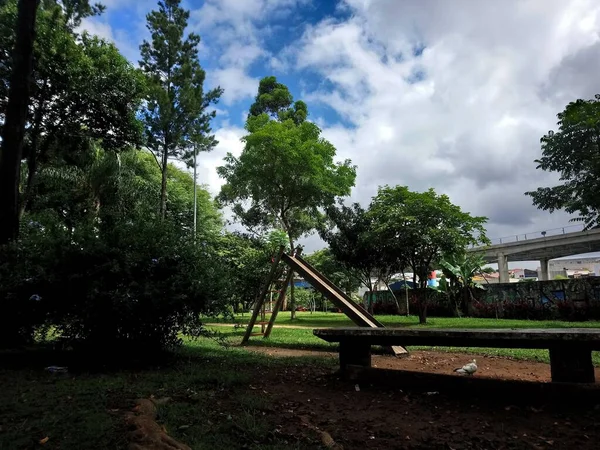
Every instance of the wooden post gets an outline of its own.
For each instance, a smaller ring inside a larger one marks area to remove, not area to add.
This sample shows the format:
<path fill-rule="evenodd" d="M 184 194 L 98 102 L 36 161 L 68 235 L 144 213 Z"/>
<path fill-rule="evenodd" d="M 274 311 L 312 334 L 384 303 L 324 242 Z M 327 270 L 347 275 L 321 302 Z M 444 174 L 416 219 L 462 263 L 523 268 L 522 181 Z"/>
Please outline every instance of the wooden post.
<path fill-rule="evenodd" d="M 364 367 L 371 367 L 371 344 L 366 340 L 362 339 L 343 339 L 340 341 L 339 354 L 340 369 L 342 373 L 344 373 L 348 365 L 352 365 Z"/>
<path fill-rule="evenodd" d="M 272 311 L 269 323 L 263 337 L 268 338 L 271 332 L 275 321 L 279 311 L 285 300 L 287 289 L 290 283 L 293 279 L 293 275 L 294 271 L 290 266 L 288 272 L 278 298 Z M 298 249 L 296 252 L 297 257 L 301 254 L 302 250 Z"/>
<path fill-rule="evenodd" d="M 272 265 L 271 270 L 264 286 L 258 298 L 246 331 L 241 343 L 243 345 L 247 342 L 252 332 L 254 325 L 259 314 L 261 310 L 267 294 L 276 273 L 276 271 L 282 256 L 285 250 L 284 246 L 281 246 L 278 254 L 275 260 Z"/>
<path fill-rule="evenodd" d="M 595 383 L 595 378 L 594 367 L 592 361 L 592 353 L 589 348 L 577 346 L 558 346 L 549 348 L 550 361 L 551 363 L 551 376 L 552 382 Z"/>

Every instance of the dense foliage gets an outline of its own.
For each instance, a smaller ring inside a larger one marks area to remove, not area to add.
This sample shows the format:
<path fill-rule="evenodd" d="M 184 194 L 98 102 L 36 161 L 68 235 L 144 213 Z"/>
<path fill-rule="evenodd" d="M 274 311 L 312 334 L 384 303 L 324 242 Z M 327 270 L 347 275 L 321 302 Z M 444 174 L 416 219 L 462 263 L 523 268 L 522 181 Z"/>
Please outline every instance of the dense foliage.
<path fill-rule="evenodd" d="M 159 209 L 161 218 L 165 216 L 167 197 L 167 174 L 169 157 L 179 159 L 190 165 L 194 155 L 202 151 L 211 151 L 217 142 L 211 133 L 210 122 L 217 112 L 206 110 L 210 105 L 217 102 L 222 92 L 219 87 L 204 93 L 205 72 L 200 65 L 198 51 L 200 36 L 194 33 L 185 34 L 190 12 L 180 7 L 181 0 L 160 0 L 158 4 L 159 8 L 147 15 L 147 27 L 151 34 L 151 40 L 143 42 L 140 48 L 141 56 L 140 66 L 145 75 L 148 87 L 145 98 L 145 106 L 141 112 L 144 126 L 146 145 L 155 155 L 162 174 Z"/>
<path fill-rule="evenodd" d="M 82 19 L 103 10 L 80 1 L 59 2 L 47 0 L 41 1 L 35 22 L 37 38 L 32 51 L 34 60 L 20 165 L 21 181 L 15 186 L 19 195 L 20 238 L 0 248 L 0 341 L 3 346 L 27 343 L 46 330 L 72 344 L 108 350 L 134 348 L 150 352 L 177 346 L 181 331 L 193 336 L 202 331 L 200 317 L 226 311 L 222 295 L 229 287 L 226 275 L 229 269 L 218 244 L 224 239 L 222 218 L 206 189 L 198 188 L 197 236 L 193 236 L 193 199 L 194 181 L 190 175 L 170 164 L 159 167 L 151 152 L 140 149 L 142 135 L 141 108 L 154 85 L 127 61 L 115 46 L 95 36 L 73 32 Z M 5 124 L 12 75 L 15 70 L 9 49 L 15 46 L 18 31 L 15 27 L 17 1 L 3 2 L 0 7 L 0 121 Z M 207 122 L 214 115 L 202 113 L 208 98 L 202 93 L 203 70 L 192 61 L 192 80 L 185 87 L 189 107 L 195 111 L 184 134 L 206 150 L 211 142 Z M 193 60 L 194 52 L 187 43 L 184 49 Z M 169 188 L 169 196 L 161 196 L 165 186 Z M 167 1 L 167 6 L 176 7 L 179 2 Z M 159 45 L 160 36 L 152 41 Z"/>
<path fill-rule="evenodd" d="M 221 291 L 227 282 L 222 278 L 219 256 L 211 243 L 219 238 L 221 219 L 204 190 L 200 198 L 201 245 L 191 246 L 191 176 L 170 165 L 169 184 L 172 192 L 165 221 L 157 221 L 156 201 L 161 175 L 149 153 L 129 151 L 119 157 L 97 150 L 95 157 L 76 165 L 56 166 L 41 173 L 31 210 L 26 214 L 19 245 L 4 251 L 0 289 L 10 311 L 25 318 L 32 307 L 35 312 L 34 326 L 52 325 L 59 335 L 75 341 L 85 340 L 88 345 L 111 348 L 125 344 L 155 348 L 171 347 L 178 343 L 178 332 L 199 333 L 200 324 L 199 314 L 222 313 Z M 0 327 L 8 334 L 14 319 L 11 314 L 1 316 L 9 320 Z M 31 328 L 21 330 L 25 339 L 32 338 Z"/>
<path fill-rule="evenodd" d="M 421 193 L 408 190 L 406 186 L 380 187 L 367 210 L 356 204 L 349 206 L 341 204 L 337 207 L 329 206 L 326 211 L 329 222 L 320 229 L 321 237 L 329 244 L 332 254 L 349 270 L 353 271 L 369 291 L 373 291 L 373 280 L 379 280 L 388 285 L 393 275 L 408 270 L 412 270 L 414 283 L 423 293 L 419 309 L 421 321 L 425 323 L 427 311 L 427 298 L 426 285 L 429 274 L 440 262 L 443 255 L 461 254 L 468 245 L 487 242 L 484 227 L 486 217 L 474 217 L 452 204 L 446 195 L 437 195 L 433 189 Z"/>
<path fill-rule="evenodd" d="M 559 131 L 550 131 L 541 138 L 542 157 L 535 161 L 539 170 L 559 173 L 562 184 L 551 187 L 540 187 L 525 194 L 532 197 L 534 205 L 541 209 L 551 212 L 562 209 L 569 213 L 579 214 L 573 221 L 583 222 L 585 229 L 600 227 L 600 172 L 600 161 L 598 157 L 600 149 L 600 95 L 596 95 L 592 100 L 579 100 L 569 103 L 563 112 L 558 114 Z"/>
<path fill-rule="evenodd" d="M 267 77 L 260 81 L 258 93 L 245 125 L 248 134 L 243 137 L 244 149 L 239 158 L 228 152 L 224 165 L 218 168 L 219 175 L 226 180 L 218 198 L 223 205 L 231 205 L 238 220 L 246 227 L 261 232 L 275 228 L 285 231 L 292 249 L 296 240 L 314 230 L 320 216 L 320 209 L 334 203 L 336 198 L 348 195 L 355 181 L 356 171 L 349 160 L 340 163 L 335 161 L 336 148 L 322 137 L 318 126 L 306 120 L 307 106 L 299 100 L 292 105 L 292 97 L 286 86 L 276 82 L 275 77 Z M 292 317 L 294 309 L 293 288 L 291 297 Z"/>

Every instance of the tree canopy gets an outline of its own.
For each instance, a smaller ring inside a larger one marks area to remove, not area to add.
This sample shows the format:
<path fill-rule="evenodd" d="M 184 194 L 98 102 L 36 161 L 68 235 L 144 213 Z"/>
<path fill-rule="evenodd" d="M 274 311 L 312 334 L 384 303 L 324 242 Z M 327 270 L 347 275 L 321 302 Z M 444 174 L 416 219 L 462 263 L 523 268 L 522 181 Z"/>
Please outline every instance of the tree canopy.
<path fill-rule="evenodd" d="M 168 163 L 159 169 L 151 152 L 139 149 L 143 129 L 138 117 L 144 96 L 151 92 L 152 80 L 133 67 L 115 46 L 95 36 L 74 31 L 83 18 L 103 11 L 103 7 L 76 0 L 30 2 L 11 0 L 0 2 L 0 124 L 13 137 L 2 140 L 2 171 L 16 171 L 16 176 L 2 178 L 2 211 L 1 216 L 19 206 L 21 238 L 0 246 L 0 298 L 4 310 L 0 318 L 0 345 L 31 342 L 36 334 L 52 328 L 54 334 L 73 343 L 95 346 L 97 356 L 106 349 L 109 357 L 131 345 L 150 353 L 177 345 L 181 331 L 193 336 L 202 332 L 201 316 L 226 311 L 221 293 L 227 290 L 228 265 L 218 250 L 223 229 L 222 216 L 206 189 L 198 188 L 198 232 L 192 236 L 194 181 L 189 174 Z M 207 115 L 194 116 L 186 124 L 200 151 L 213 142 L 206 133 Z M 205 75 L 193 62 L 181 70 L 192 74 L 191 103 L 206 102 L 207 96 L 198 97 L 198 80 Z M 170 192 L 161 216 L 156 206 L 165 180 Z M 31 53 L 12 52 L 20 40 L 31 46 Z M 31 56 L 31 72 L 24 63 Z M 175 112 L 190 105 L 181 103 Z M 183 49 L 194 55 L 195 48 Z"/>
<path fill-rule="evenodd" d="M 143 80 L 138 72 L 120 53 L 114 45 L 90 34 L 77 35 L 72 30 L 73 21 L 78 21 L 87 14 L 98 11 L 84 8 L 81 12 L 73 12 L 77 2 L 71 2 L 66 10 L 62 4 L 49 0 L 41 3 L 36 22 L 37 36 L 33 50 L 35 64 L 31 79 L 31 96 L 25 124 L 22 157 L 26 159 L 27 166 L 25 182 L 20 183 L 19 216 L 22 216 L 29 203 L 38 171 L 52 159 L 70 160 L 89 150 L 92 140 L 101 140 L 103 148 L 109 151 L 116 151 L 140 143 L 141 127 L 136 117 L 144 87 Z M 4 46 L 11 47 L 17 36 L 10 25 L 14 19 L 15 2 L 8 2 L 0 11 L 0 27 L 3 31 L 0 38 Z M 0 67 L 0 106 L 7 105 L 9 78 L 14 66 L 8 54 L 3 54 Z M 0 116 L 6 108 L 1 107 Z"/>
<path fill-rule="evenodd" d="M 347 206 L 341 202 L 338 206 L 329 206 L 326 210 L 327 222 L 322 223 L 319 229 L 320 236 L 329 246 L 329 250 L 335 259 L 340 262 L 347 271 L 358 279 L 369 291 L 373 290 L 373 278 L 378 278 L 383 272 L 387 273 L 394 268 L 390 268 L 388 262 L 373 240 L 374 225 L 366 210 L 357 203 Z M 402 269 L 397 267 L 398 271 Z"/>
<path fill-rule="evenodd" d="M 286 232 L 292 246 L 295 240 L 314 228 L 319 209 L 333 203 L 337 197 L 348 195 L 355 179 L 355 169 L 348 160 L 338 164 L 334 161 L 336 148 L 321 136 L 321 131 L 314 123 L 303 121 L 299 124 L 288 118 L 274 119 L 265 112 L 258 115 L 249 115 L 246 124 L 247 135 L 243 137 L 244 149 L 239 157 L 227 154 L 224 165 L 218 168 L 219 175 L 226 180 L 218 199 L 224 204 L 231 204 L 237 217 L 246 227 L 263 229 L 280 228 Z M 281 105 L 288 106 L 291 101 L 282 102 L 276 99 L 276 106 L 264 106 L 269 102 L 263 99 L 263 106 L 258 110 L 281 111 Z"/>
<path fill-rule="evenodd" d="M 285 230 L 292 249 L 297 239 L 315 229 L 321 209 L 334 203 L 336 198 L 348 195 L 356 177 L 355 169 L 349 160 L 340 163 L 335 162 L 336 148 L 322 137 L 318 126 L 306 120 L 307 109 L 303 102 L 297 102 L 292 106 L 292 97 L 286 86 L 276 82 L 275 77 L 268 77 L 261 80 L 255 103 L 251 106 L 245 127 L 249 133 L 241 139 L 245 145 L 241 155 L 237 158 L 229 152 L 225 158 L 225 164 L 217 169 L 219 176 L 227 180 L 218 197 L 221 204 L 232 206 L 236 218 L 245 226 L 253 230 L 265 231 L 275 228 Z M 292 286 L 292 311 L 294 307 L 293 284 Z"/>
<path fill-rule="evenodd" d="M 550 131 L 541 138 L 542 157 L 535 161 L 539 170 L 559 173 L 562 184 L 551 187 L 539 187 L 535 190 L 524 193 L 532 197 L 534 205 L 540 209 L 552 212 L 562 209 L 569 213 L 578 215 L 573 221 L 583 222 L 585 229 L 595 228 L 600 226 L 600 170 L 600 106 L 600 94 L 589 100 L 578 100 L 567 105 L 564 111 L 558 114 L 558 132 Z"/>
<path fill-rule="evenodd" d="M 201 151 L 211 151 L 217 143 L 211 132 L 210 123 L 216 112 L 207 110 L 210 105 L 217 102 L 222 93 L 220 87 L 204 92 L 205 72 L 199 62 L 198 46 L 200 42 L 200 36 L 194 33 L 185 34 L 190 12 L 180 7 L 181 0 L 160 0 L 158 10 L 150 12 L 147 16 L 147 27 L 151 34 L 151 41 L 144 41 L 140 47 L 141 57 L 140 66 L 147 78 L 147 87 L 146 105 L 142 113 L 145 131 L 146 145 L 155 155 L 163 173 L 161 186 L 159 211 L 161 218 L 165 216 L 167 197 L 167 170 L 169 157 L 184 161 L 190 167 L 194 155 Z"/>
<path fill-rule="evenodd" d="M 397 253 L 404 255 L 404 259 L 412 269 L 421 287 L 425 288 L 429 273 L 439 261 L 443 254 L 453 254 L 462 252 L 467 246 L 487 242 L 484 226 L 488 218 L 483 217 L 474 217 L 452 203 L 447 195 L 437 195 L 433 188 L 423 192 L 412 192 L 405 186 L 379 187 L 377 195 L 373 199 L 369 212 L 378 232 L 383 233 L 390 246 L 395 245 Z"/>
<path fill-rule="evenodd" d="M 307 261 L 321 273 L 336 285 L 340 287 L 348 294 L 355 292 L 361 284 L 357 275 L 354 270 L 346 268 L 340 261 L 336 259 L 330 248 L 323 248 L 303 257 Z"/>

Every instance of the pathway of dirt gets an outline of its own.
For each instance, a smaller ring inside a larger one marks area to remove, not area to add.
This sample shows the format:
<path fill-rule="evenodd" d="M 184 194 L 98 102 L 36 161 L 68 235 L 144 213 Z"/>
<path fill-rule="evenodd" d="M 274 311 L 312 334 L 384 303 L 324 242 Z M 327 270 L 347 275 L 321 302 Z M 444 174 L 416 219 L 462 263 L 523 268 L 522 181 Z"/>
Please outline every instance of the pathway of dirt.
<path fill-rule="evenodd" d="M 407 358 L 397 358 L 391 355 L 372 355 L 372 367 L 440 374 L 452 374 L 454 369 L 476 359 L 478 367 L 477 377 L 511 380 L 550 382 L 550 368 L 549 364 L 531 361 L 516 360 L 504 357 L 498 357 L 457 353 L 429 351 L 412 351 Z M 263 353 L 275 357 L 298 356 L 318 356 L 337 359 L 339 354 L 332 352 L 301 350 L 269 347 L 247 346 L 247 350 Z M 597 385 L 600 381 L 600 368 L 595 368 Z"/>
<path fill-rule="evenodd" d="M 302 364 L 289 364 L 284 368 L 265 371 L 250 388 L 267 396 L 273 409 L 269 415 L 276 434 L 291 440 L 312 441 L 317 449 L 319 444 L 336 449 L 386 449 L 503 450 L 507 449 L 548 450 L 562 449 L 597 450 L 600 437 L 600 396 L 586 396 L 586 402 L 555 403 L 548 398 L 518 394 L 497 388 L 510 381 L 490 380 L 483 389 L 474 391 L 469 388 L 452 390 L 433 385 L 425 391 L 402 384 L 391 385 L 345 381 L 333 375 L 331 369 Z M 375 355 L 372 362 L 379 367 L 448 374 L 457 366 L 472 359 L 473 355 L 436 352 L 413 352 L 407 359 Z M 476 377 L 540 381 L 549 381 L 549 368 L 547 364 L 477 356 L 481 368 Z M 258 347 L 247 347 L 249 351 L 259 352 L 276 357 L 300 356 L 304 355 L 337 358 L 335 353 Z M 546 384 L 533 383 L 532 387 Z"/>

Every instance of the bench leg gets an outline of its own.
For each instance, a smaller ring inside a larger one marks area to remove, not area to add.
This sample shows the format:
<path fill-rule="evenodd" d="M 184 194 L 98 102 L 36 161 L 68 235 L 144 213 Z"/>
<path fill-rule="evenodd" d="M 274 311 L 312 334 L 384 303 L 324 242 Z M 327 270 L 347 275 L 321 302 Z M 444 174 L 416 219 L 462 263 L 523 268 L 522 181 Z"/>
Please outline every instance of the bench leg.
<path fill-rule="evenodd" d="M 566 347 L 554 347 L 549 350 L 551 366 L 551 377 L 553 382 L 591 383 L 595 383 L 595 377 L 591 350 L 586 348 L 580 348 L 572 346 Z"/>
<path fill-rule="evenodd" d="M 371 345 L 362 341 L 342 340 L 340 343 L 339 357 L 340 361 L 340 371 L 344 373 L 348 365 L 367 367 L 371 367 Z"/>

